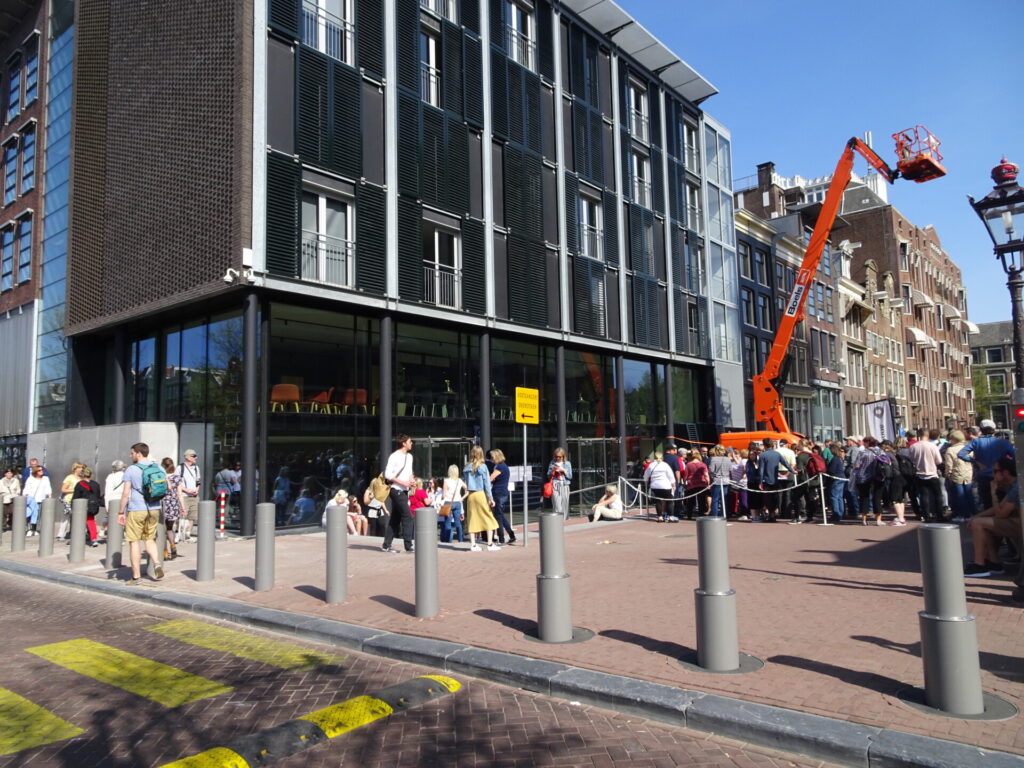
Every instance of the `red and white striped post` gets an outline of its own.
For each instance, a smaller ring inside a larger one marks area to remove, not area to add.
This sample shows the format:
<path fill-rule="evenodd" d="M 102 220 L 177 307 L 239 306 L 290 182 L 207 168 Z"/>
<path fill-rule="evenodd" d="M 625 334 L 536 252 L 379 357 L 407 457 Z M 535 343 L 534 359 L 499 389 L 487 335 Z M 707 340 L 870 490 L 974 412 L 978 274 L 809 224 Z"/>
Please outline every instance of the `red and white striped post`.
<path fill-rule="evenodd" d="M 225 522 L 226 506 L 228 494 L 225 490 L 218 493 L 219 511 L 219 529 L 218 538 L 222 539 L 225 538 Z"/>

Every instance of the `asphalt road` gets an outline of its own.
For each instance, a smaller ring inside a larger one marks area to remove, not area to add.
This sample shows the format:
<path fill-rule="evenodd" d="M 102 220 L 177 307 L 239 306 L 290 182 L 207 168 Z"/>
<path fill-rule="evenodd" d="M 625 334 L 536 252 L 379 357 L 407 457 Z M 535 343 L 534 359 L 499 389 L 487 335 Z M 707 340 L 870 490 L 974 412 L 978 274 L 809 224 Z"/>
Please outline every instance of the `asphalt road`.
<path fill-rule="evenodd" d="M 441 698 L 419 704 L 414 697 L 392 712 L 355 707 L 363 715 L 353 716 L 352 698 L 368 696 L 436 672 L 426 668 L 336 649 L 28 579 L 0 574 L 0 649 L 0 766 L 157 768 L 243 739 L 346 701 L 328 712 L 345 711 L 350 730 L 273 764 L 280 767 L 359 766 L 697 766 L 704 768 L 800 767 L 823 766 L 819 761 L 799 758 L 595 708 L 583 706 L 469 678 L 459 678 L 454 692 L 427 681 Z"/>

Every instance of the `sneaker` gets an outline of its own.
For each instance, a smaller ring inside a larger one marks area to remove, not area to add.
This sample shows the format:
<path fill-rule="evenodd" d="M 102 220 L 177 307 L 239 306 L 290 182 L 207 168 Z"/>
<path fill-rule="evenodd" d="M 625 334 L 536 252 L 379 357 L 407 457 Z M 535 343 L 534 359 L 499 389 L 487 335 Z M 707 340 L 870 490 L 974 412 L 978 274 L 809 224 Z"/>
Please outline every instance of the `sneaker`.
<path fill-rule="evenodd" d="M 500 551 L 500 547 L 493 544 L 487 546 L 488 551 Z"/>
<path fill-rule="evenodd" d="M 1005 571 L 1003 563 L 986 560 L 985 565 L 991 575 L 1002 575 Z"/>
<path fill-rule="evenodd" d="M 802 519 L 797 518 L 792 520 L 788 521 L 788 525 L 798 525 L 803 523 Z"/>
<path fill-rule="evenodd" d="M 132 578 L 125 582 L 126 586 L 139 586 L 143 583 L 141 578 Z"/>
<path fill-rule="evenodd" d="M 667 518 L 668 522 L 680 522 L 680 519 L 676 516 L 670 516 Z"/>
<path fill-rule="evenodd" d="M 157 565 L 154 569 L 154 576 L 155 580 L 160 580 L 164 578 L 164 570 L 161 565 Z"/>
<path fill-rule="evenodd" d="M 991 574 L 987 567 L 983 565 L 979 565 L 975 563 L 970 563 L 965 566 L 964 573 L 965 577 L 970 577 L 981 578 L 990 576 Z"/>
<path fill-rule="evenodd" d="M 739 522 L 740 521 L 749 521 L 749 517 L 745 515 L 738 517 Z"/>
<path fill-rule="evenodd" d="M 951 518 L 950 522 L 955 523 L 962 523 L 966 522 L 966 518 L 965 518 L 961 516 L 957 516 L 952 518 Z"/>
<path fill-rule="evenodd" d="M 754 523 L 761 523 L 765 521 L 759 516 L 755 516 L 750 518 L 749 522 Z"/>
<path fill-rule="evenodd" d="M 472 551 L 477 552 L 482 551 L 481 547 L 477 545 L 472 545 L 474 546 L 471 546 L 469 551 Z"/>
<path fill-rule="evenodd" d="M 897 519 L 890 522 L 889 525 L 892 526 L 899 527 L 906 526 L 906 522 Z"/>
<path fill-rule="evenodd" d="M 394 547 L 390 547 L 392 548 L 387 548 L 382 551 L 384 551 L 388 553 L 395 554 L 400 554 L 401 552 L 402 551 Z"/>
<path fill-rule="evenodd" d="M 880 518 L 879 517 L 876 521 L 876 526 L 884 526 L 887 524 Z"/>
<path fill-rule="evenodd" d="M 93 548 L 97 548 L 99 546 L 99 542 L 98 541 L 94 541 L 89 545 Z"/>

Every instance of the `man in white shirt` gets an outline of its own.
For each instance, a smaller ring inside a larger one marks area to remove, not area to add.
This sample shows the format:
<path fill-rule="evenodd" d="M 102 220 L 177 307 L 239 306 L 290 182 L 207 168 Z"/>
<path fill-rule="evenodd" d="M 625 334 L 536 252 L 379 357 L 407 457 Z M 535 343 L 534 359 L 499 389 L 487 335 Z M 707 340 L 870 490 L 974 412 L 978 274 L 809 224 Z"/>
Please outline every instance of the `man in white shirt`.
<path fill-rule="evenodd" d="M 188 541 L 191 529 L 198 519 L 198 508 L 201 480 L 201 472 L 197 462 L 197 452 L 193 449 L 189 449 L 184 452 L 183 463 L 177 467 L 176 472 L 182 479 L 182 487 L 185 504 L 179 523 L 179 540 Z"/>
<path fill-rule="evenodd" d="M 919 440 L 907 449 L 908 455 L 915 464 L 917 471 L 917 486 L 920 493 L 922 512 L 926 521 L 936 521 L 941 519 L 942 511 L 942 481 L 938 469 L 942 462 L 942 455 L 935 442 L 939 436 L 939 430 L 933 429 L 927 433 L 927 440 L 923 430 L 919 430 Z"/>
<path fill-rule="evenodd" d="M 793 522 L 799 521 L 798 508 L 793 491 L 787 489 L 792 489 L 798 479 L 795 471 L 797 467 L 796 455 L 786 440 L 780 440 L 776 450 L 782 455 L 789 467 L 793 468 L 794 472 L 789 472 L 785 466 L 779 465 L 777 488 L 784 491 L 780 494 L 780 516 L 785 516 L 789 512 Z"/>
<path fill-rule="evenodd" d="M 390 487 L 391 513 L 388 527 L 385 532 L 382 548 L 384 552 L 399 553 L 398 549 L 392 546 L 395 535 L 400 534 L 403 539 L 406 553 L 413 551 L 413 521 L 409 505 L 408 491 L 414 486 L 415 478 L 413 473 L 412 440 L 407 434 L 397 434 L 394 439 L 397 449 L 389 457 L 384 469 L 384 478 Z"/>

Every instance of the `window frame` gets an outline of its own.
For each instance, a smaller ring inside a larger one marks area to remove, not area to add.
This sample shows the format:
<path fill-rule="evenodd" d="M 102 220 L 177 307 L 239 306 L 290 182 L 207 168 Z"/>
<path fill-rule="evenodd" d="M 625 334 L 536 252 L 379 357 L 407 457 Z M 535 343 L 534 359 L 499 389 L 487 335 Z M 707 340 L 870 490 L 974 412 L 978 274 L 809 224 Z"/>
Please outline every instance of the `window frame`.
<path fill-rule="evenodd" d="M 506 18 L 506 53 L 511 59 L 525 68 L 534 71 L 536 60 L 536 23 L 534 17 L 534 9 L 513 0 L 505 0 Z"/>
<path fill-rule="evenodd" d="M 302 43 L 336 60 L 351 66 L 355 65 L 355 32 L 353 0 L 339 0 L 344 15 L 339 17 L 326 7 L 329 0 L 302 0 L 302 20 L 301 39 Z M 332 37 L 335 33 L 339 39 L 336 45 L 332 45 Z M 335 47 L 341 47 L 340 53 Z"/>
<path fill-rule="evenodd" d="M 425 27 L 421 27 L 419 39 L 420 81 L 420 99 L 436 109 L 442 109 L 442 85 L 441 80 L 442 76 L 439 53 L 440 41 L 436 33 Z M 424 42 L 426 42 L 426 50 L 424 50 Z"/>
<path fill-rule="evenodd" d="M 985 348 L 985 358 L 986 364 L 997 364 L 1006 362 L 1004 359 L 1003 349 L 1000 345 L 996 347 L 989 347 Z M 997 353 L 998 359 L 993 359 L 993 353 Z"/>
<path fill-rule="evenodd" d="M 14 134 L 0 146 L 0 166 L 2 166 L 3 196 L 3 206 L 5 207 L 15 202 L 18 196 L 19 134 Z"/>
<path fill-rule="evenodd" d="M 14 288 L 16 239 L 15 234 L 15 223 L 12 221 L 0 227 L 0 292 L 7 291 Z"/>
<path fill-rule="evenodd" d="M 602 203 L 598 198 L 582 193 L 578 195 L 577 212 L 578 234 L 577 250 L 579 254 L 595 260 L 604 262 L 603 235 L 603 210 Z"/>
<path fill-rule="evenodd" d="M 631 136 L 644 144 L 648 144 L 650 135 L 649 124 L 649 95 L 647 86 L 636 78 L 629 77 L 626 90 L 627 98 L 626 112 L 629 117 L 629 131 Z"/>
<path fill-rule="evenodd" d="M 19 130 L 19 157 L 18 186 L 19 194 L 23 195 L 35 189 L 35 179 L 38 154 L 38 134 L 36 121 L 34 119 L 25 123 Z M 31 155 L 26 155 L 26 139 L 30 139 Z M 26 165 L 29 169 L 29 181 L 26 185 Z"/>
<path fill-rule="evenodd" d="M 14 249 L 16 256 L 13 264 L 16 268 L 15 285 L 20 285 L 31 281 L 33 246 L 33 221 L 32 212 L 27 212 L 17 218 L 15 222 L 15 242 Z"/>
<path fill-rule="evenodd" d="M 427 237 L 422 238 L 424 247 L 421 251 L 424 273 L 423 281 L 424 287 L 424 302 L 435 306 L 459 310 L 461 306 L 462 248 L 460 230 L 424 218 L 422 226 L 425 230 L 429 228 L 432 233 L 430 254 L 433 258 L 427 258 L 428 254 L 426 247 Z M 452 264 L 444 264 L 441 260 L 442 249 L 440 243 L 442 236 L 450 238 L 452 243 Z M 446 274 L 451 276 L 450 288 L 444 284 Z M 451 297 L 450 302 L 441 301 L 442 295 Z"/>
<path fill-rule="evenodd" d="M 355 285 L 356 242 L 354 238 L 356 211 L 353 199 L 334 190 L 326 190 L 312 185 L 303 185 L 300 200 L 300 275 L 302 280 L 322 284 L 351 288 Z M 333 201 L 345 205 L 345 234 L 342 239 L 327 232 L 328 201 Z M 333 240 L 341 244 L 339 250 L 344 252 L 343 282 L 328 280 L 327 251 Z M 317 226 L 315 231 L 307 229 L 303 210 L 306 194 L 317 197 Z M 315 260 L 316 268 L 314 277 L 307 274 L 306 264 L 310 262 L 305 250 L 311 241 L 310 235 L 315 236 L 316 249 Z"/>

